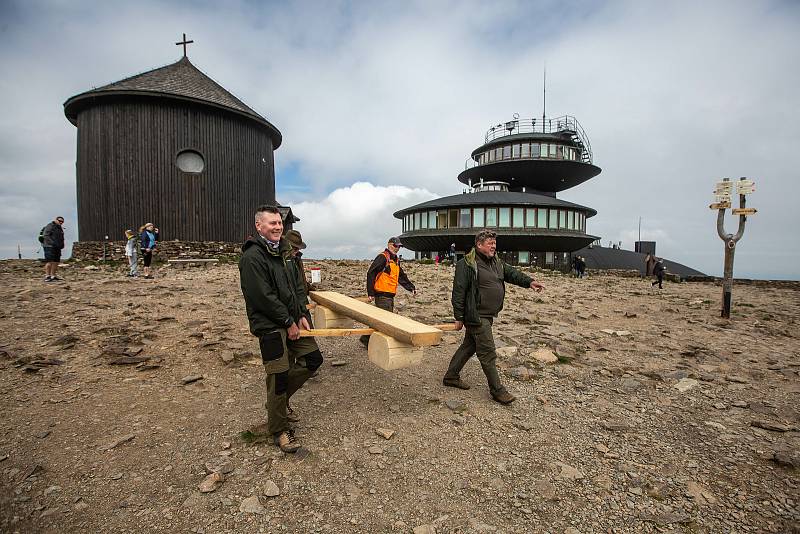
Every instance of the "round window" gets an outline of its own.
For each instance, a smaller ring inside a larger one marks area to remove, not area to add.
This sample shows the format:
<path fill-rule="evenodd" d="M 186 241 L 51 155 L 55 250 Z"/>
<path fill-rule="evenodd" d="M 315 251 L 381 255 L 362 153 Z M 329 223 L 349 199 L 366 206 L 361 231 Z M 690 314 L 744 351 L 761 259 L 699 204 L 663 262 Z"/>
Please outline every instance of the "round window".
<path fill-rule="evenodd" d="M 177 167 L 182 171 L 188 173 L 199 173 L 203 171 L 205 166 L 204 157 L 198 151 L 187 149 L 178 153 L 176 160 Z"/>

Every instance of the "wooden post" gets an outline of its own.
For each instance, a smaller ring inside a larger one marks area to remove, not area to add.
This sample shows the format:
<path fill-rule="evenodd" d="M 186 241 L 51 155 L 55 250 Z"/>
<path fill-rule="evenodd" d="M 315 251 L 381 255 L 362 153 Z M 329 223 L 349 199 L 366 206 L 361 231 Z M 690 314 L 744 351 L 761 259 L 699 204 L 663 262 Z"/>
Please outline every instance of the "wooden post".
<path fill-rule="evenodd" d="M 732 300 L 733 266 L 734 255 L 736 244 L 743 236 L 747 215 L 756 213 L 755 209 L 746 209 L 746 194 L 754 190 L 753 183 L 742 177 L 737 185 L 739 190 L 739 208 L 732 210 L 735 215 L 739 214 L 738 229 L 736 235 L 726 233 L 724 229 L 724 218 L 726 208 L 730 207 L 729 196 L 726 201 L 718 202 L 711 205 L 711 209 L 718 209 L 717 228 L 718 235 L 725 243 L 723 282 L 723 293 L 721 313 L 722 318 L 730 319 Z M 722 183 L 718 184 L 718 188 L 730 180 L 725 178 Z"/>
<path fill-rule="evenodd" d="M 394 338 L 379 332 L 375 332 L 371 334 L 368 347 L 368 357 L 370 361 L 382 369 L 387 370 L 393 370 L 400 369 L 419 364 L 423 356 L 423 347 L 418 347 L 398 341 Z"/>
<path fill-rule="evenodd" d="M 339 314 L 329 308 L 318 305 L 313 308 L 312 313 L 313 321 L 315 329 L 333 329 L 335 328 L 348 329 L 353 327 L 353 321 L 349 317 Z"/>

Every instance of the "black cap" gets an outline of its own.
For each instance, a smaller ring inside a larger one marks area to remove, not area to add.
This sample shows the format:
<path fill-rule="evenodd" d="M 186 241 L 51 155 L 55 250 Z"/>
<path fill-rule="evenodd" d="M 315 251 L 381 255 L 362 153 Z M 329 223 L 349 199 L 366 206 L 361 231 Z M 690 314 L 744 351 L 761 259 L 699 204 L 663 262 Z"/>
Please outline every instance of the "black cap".
<path fill-rule="evenodd" d="M 402 245 L 401 241 L 399 237 L 392 237 L 388 239 L 388 244 L 391 244 L 397 247 L 402 247 Z"/>

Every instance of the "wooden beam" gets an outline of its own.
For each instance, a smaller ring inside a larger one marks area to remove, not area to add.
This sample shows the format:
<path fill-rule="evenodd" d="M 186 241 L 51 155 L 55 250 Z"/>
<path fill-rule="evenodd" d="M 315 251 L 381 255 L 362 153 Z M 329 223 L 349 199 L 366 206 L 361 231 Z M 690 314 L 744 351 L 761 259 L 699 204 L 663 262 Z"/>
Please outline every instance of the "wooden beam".
<path fill-rule="evenodd" d="M 300 330 L 300 337 L 338 337 L 353 336 L 370 335 L 376 331 L 370 328 L 314 328 L 316 329 L 304 330 Z"/>
<path fill-rule="evenodd" d="M 345 315 L 401 342 L 418 347 L 438 344 L 443 334 L 441 330 L 379 308 L 335 292 L 323 291 L 313 291 L 309 294 L 312 300 L 340 314 Z"/>
<path fill-rule="evenodd" d="M 300 330 L 300 337 L 338 337 L 353 336 L 370 335 L 377 330 L 370 328 L 335 328 L 325 327 L 323 328 L 316 328 L 308 330 Z M 444 324 L 433 325 L 433 327 L 443 331 L 456 331 L 454 323 L 446 323 Z M 318 324 L 315 317 L 315 327 Z"/>

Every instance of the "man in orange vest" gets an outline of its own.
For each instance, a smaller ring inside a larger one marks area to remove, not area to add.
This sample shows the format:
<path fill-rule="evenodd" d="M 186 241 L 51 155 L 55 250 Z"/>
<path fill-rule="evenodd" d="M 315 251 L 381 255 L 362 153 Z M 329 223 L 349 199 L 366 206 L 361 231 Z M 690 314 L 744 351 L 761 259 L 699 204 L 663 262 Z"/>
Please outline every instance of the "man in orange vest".
<path fill-rule="evenodd" d="M 415 286 L 408 278 L 399 263 L 398 253 L 403 244 L 398 237 L 391 237 L 388 241 L 386 249 L 375 258 L 367 272 L 367 291 L 369 300 L 374 302 L 377 307 L 392 312 L 394 311 L 394 300 L 398 284 L 416 295 Z M 360 338 L 361 343 L 367 346 L 370 337 L 365 335 Z"/>

